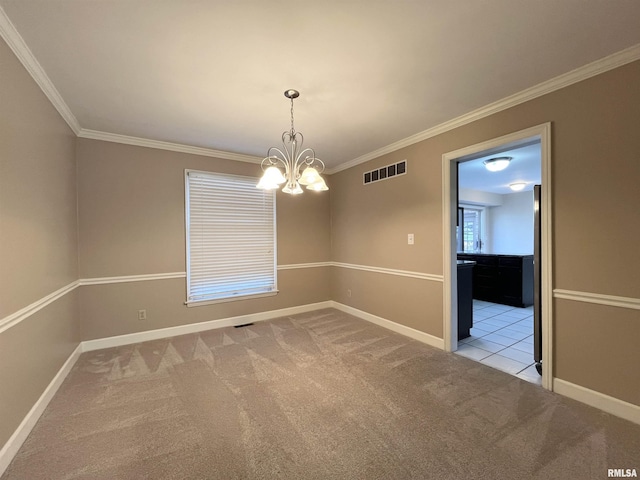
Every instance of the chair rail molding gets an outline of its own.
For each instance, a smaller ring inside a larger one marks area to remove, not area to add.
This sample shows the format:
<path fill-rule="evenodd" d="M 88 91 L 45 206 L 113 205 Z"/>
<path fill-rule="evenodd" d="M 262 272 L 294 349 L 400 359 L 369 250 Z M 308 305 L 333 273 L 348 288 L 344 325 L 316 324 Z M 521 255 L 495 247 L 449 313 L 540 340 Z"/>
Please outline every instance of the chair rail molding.
<path fill-rule="evenodd" d="M 553 289 L 553 298 L 570 300 L 575 301 L 623 308 L 640 310 L 640 298 L 636 298 L 610 295 L 560 289 Z"/>
<path fill-rule="evenodd" d="M 439 282 L 443 282 L 443 275 L 425 273 L 419 272 L 372 266 L 354 264 L 339 262 L 331 262 L 332 266 L 343 268 L 386 274 L 434 281 Z"/>
<path fill-rule="evenodd" d="M 16 325 L 25 319 L 39 311 L 75 289 L 80 285 L 80 282 L 77 280 L 32 303 L 12 314 L 0 319 L 0 333 L 1 333 Z"/>

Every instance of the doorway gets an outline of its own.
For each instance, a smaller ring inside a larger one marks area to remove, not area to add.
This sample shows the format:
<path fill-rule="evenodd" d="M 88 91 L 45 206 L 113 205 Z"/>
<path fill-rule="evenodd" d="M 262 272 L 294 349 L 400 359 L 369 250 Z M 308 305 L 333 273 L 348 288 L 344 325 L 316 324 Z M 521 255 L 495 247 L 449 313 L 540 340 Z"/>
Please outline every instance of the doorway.
<path fill-rule="evenodd" d="M 491 156 L 499 156 L 502 152 L 539 144 L 540 154 L 542 191 L 540 208 L 541 220 L 541 252 L 540 301 L 537 310 L 540 320 L 542 334 L 540 338 L 543 363 L 542 376 L 542 387 L 552 390 L 552 314 L 551 203 L 550 132 L 552 126 L 548 123 L 461 149 L 443 155 L 443 223 L 444 251 L 444 344 L 447 351 L 455 352 L 458 348 L 458 275 L 457 254 L 461 249 L 459 240 L 462 235 L 462 244 L 474 249 L 474 253 L 483 254 L 483 248 L 490 248 L 492 241 L 499 243 L 501 239 L 486 238 L 486 230 L 481 234 L 483 227 L 482 210 L 471 202 L 468 207 L 470 211 L 467 221 L 460 227 L 460 220 L 464 221 L 465 214 L 459 211 L 460 199 L 460 192 L 458 188 L 458 170 L 459 164 Z M 528 311 L 514 310 L 510 306 L 478 301 L 475 306 L 478 317 L 485 321 L 490 316 L 504 315 L 504 318 L 494 318 L 485 327 L 492 323 L 505 326 L 504 322 L 511 318 L 521 317 L 509 331 L 517 331 L 517 323 L 524 325 L 525 315 L 531 316 L 533 309 Z M 467 231 L 463 231 L 466 223 Z"/>

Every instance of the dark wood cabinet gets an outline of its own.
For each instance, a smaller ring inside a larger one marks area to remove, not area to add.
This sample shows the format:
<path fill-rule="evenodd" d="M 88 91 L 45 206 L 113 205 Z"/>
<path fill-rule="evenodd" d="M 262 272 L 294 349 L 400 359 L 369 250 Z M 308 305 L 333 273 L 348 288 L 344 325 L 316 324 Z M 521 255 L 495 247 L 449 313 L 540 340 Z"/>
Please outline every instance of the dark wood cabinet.
<path fill-rule="evenodd" d="M 518 307 L 525 307 L 533 304 L 533 255 L 528 256 L 502 256 L 498 257 L 499 288 L 501 303 Z"/>
<path fill-rule="evenodd" d="M 476 266 L 474 269 L 474 298 L 497 303 L 499 302 L 498 293 L 498 287 L 499 281 L 497 256 L 487 256 L 475 255 L 471 260 L 476 261 Z"/>
<path fill-rule="evenodd" d="M 472 291 L 473 279 L 473 272 L 474 264 L 471 262 L 458 261 L 457 266 L 457 293 L 458 297 L 457 301 L 458 311 L 458 340 L 469 337 L 470 335 L 470 330 L 473 326 L 473 295 Z"/>
<path fill-rule="evenodd" d="M 470 260 L 476 262 L 473 275 L 473 298 L 517 307 L 525 307 L 533 304 L 533 255 L 505 255 L 483 254 L 458 254 L 457 259 L 462 260 Z"/>

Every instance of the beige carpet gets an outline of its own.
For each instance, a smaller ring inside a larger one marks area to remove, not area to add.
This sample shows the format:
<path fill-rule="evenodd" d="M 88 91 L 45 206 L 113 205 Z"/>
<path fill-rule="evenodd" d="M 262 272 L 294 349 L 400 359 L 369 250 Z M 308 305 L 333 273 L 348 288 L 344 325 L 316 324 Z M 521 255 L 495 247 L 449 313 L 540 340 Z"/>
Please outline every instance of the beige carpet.
<path fill-rule="evenodd" d="M 640 468 L 640 427 L 544 390 L 536 386 L 457 355 L 448 354 L 333 309 L 267 321 L 243 328 L 228 328 L 83 354 L 1 480 L 70 479 L 513 479 L 606 479 L 608 468 Z"/>

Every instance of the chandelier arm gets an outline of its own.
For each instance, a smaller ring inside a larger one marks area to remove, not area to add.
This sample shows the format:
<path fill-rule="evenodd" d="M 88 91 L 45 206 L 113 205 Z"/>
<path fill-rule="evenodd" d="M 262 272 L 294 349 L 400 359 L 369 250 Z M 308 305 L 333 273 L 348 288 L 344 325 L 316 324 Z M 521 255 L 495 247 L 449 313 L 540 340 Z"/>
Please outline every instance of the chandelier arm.
<path fill-rule="evenodd" d="M 314 156 L 314 160 L 320 164 L 321 168 L 318 172 L 319 174 L 323 173 L 325 169 L 325 165 L 323 161 L 320 159 Z"/>
<path fill-rule="evenodd" d="M 293 135 L 289 132 L 284 131 L 282 135 L 282 141 L 283 145 L 289 154 L 288 157 L 291 160 L 292 164 L 297 155 L 297 151 L 301 149 L 304 143 L 304 139 L 303 135 L 299 132 L 294 132 Z M 287 149 L 287 144 L 291 145 L 291 150 Z"/>
<path fill-rule="evenodd" d="M 282 135 L 282 142 L 286 153 L 285 157 L 290 167 L 290 176 L 288 173 L 287 177 L 293 182 L 297 181 L 300 176 L 298 160 L 300 156 L 298 153 L 304 143 L 304 136 L 299 132 L 288 132 L 284 131 Z"/>
<path fill-rule="evenodd" d="M 277 147 L 270 147 L 268 151 L 268 157 L 266 158 L 274 158 L 280 161 L 282 161 L 288 157 Z M 274 151 L 278 153 L 282 157 L 278 157 L 278 155 L 274 155 L 270 152 Z"/>
<path fill-rule="evenodd" d="M 277 156 L 273 155 L 275 156 L 272 156 L 272 165 L 273 165 L 280 168 L 284 168 L 285 172 L 285 176 L 288 171 L 288 163 L 281 158 Z"/>
<path fill-rule="evenodd" d="M 300 168 L 304 165 L 311 166 L 314 162 L 315 157 L 315 153 L 312 148 L 307 148 L 302 151 L 297 155 L 295 163 L 296 168 Z M 307 156 L 306 159 L 302 156 L 308 153 L 312 153 L 312 157 Z"/>
<path fill-rule="evenodd" d="M 298 148 L 298 150 L 302 149 L 302 148 L 304 144 L 304 137 L 302 133 L 300 132 L 295 132 L 295 134 L 294 139 L 296 140 Z M 298 141 L 299 139 L 299 143 Z"/>
<path fill-rule="evenodd" d="M 276 147 L 270 147 L 268 153 L 267 159 L 271 159 L 270 161 L 272 165 L 276 165 L 280 164 L 284 167 L 285 171 L 284 176 L 288 183 L 296 180 L 295 170 L 294 170 L 289 154 L 288 150 L 286 148 L 286 144 L 282 143 L 285 147 L 285 152 Z M 272 155 L 271 153 L 273 151 L 278 153 L 279 155 Z"/>
<path fill-rule="evenodd" d="M 261 162 L 261 167 L 264 171 L 265 169 L 271 166 L 277 166 L 279 162 L 283 162 L 280 158 L 275 155 L 271 155 L 270 152 L 274 147 L 271 147 L 269 150 L 268 156 L 264 158 Z"/>
<path fill-rule="evenodd" d="M 280 162 L 287 170 L 289 166 L 288 156 L 283 151 L 276 147 L 270 147 L 268 151 L 268 156 L 262 161 L 269 160 L 270 165 L 276 165 Z M 276 154 L 272 154 L 272 151 L 278 153 Z"/>
<path fill-rule="evenodd" d="M 301 132 L 298 132 L 284 131 L 281 138 L 283 143 L 295 141 L 300 141 L 301 145 L 303 143 L 304 139 L 304 138 Z"/>
<path fill-rule="evenodd" d="M 308 166 L 312 166 L 316 164 L 316 163 L 320 165 L 320 168 L 318 172 L 320 175 L 324 171 L 325 165 L 323 161 L 315 156 L 315 151 L 311 148 L 306 148 L 297 156 L 296 161 L 296 166 L 304 164 Z M 311 155 L 312 156 L 308 156 L 302 160 L 302 156 L 310 151 Z"/>

